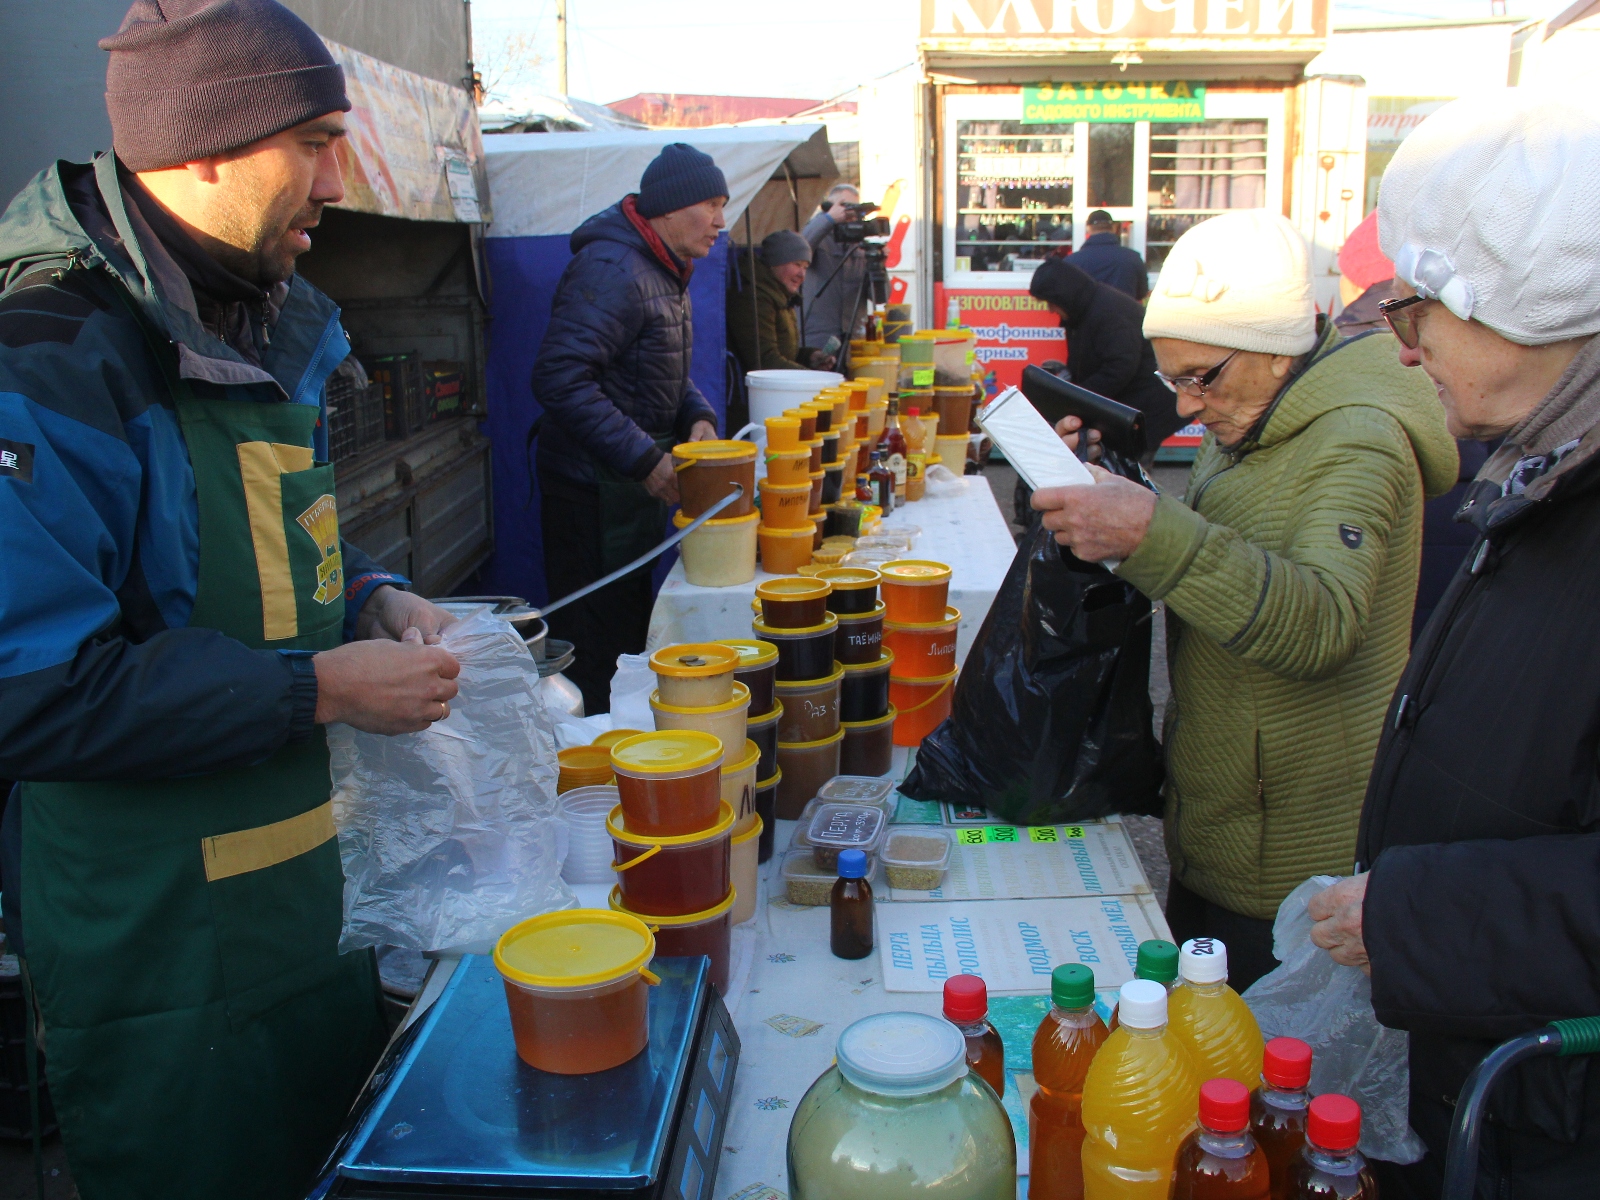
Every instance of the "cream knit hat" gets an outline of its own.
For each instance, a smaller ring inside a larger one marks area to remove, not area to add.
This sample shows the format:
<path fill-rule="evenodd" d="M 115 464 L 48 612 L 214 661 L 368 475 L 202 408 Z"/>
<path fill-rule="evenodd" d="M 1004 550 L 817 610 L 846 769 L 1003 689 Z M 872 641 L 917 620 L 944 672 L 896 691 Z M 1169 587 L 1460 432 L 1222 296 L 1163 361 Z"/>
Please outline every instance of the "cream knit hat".
<path fill-rule="evenodd" d="M 1167 337 L 1232 349 L 1295 356 L 1308 352 L 1316 343 L 1316 311 L 1306 241 L 1287 219 L 1263 210 L 1240 210 L 1212 217 L 1188 229 L 1171 248 L 1149 302 L 1142 329 L 1146 338 Z"/>
<path fill-rule="evenodd" d="M 1422 122 L 1396 152 L 1380 184 L 1378 231 L 1383 252 L 1394 261 L 1397 276 L 1463 319 L 1475 319 L 1514 343 L 1538 345 L 1600 332 L 1600 121 L 1576 107 L 1520 88 L 1495 90 L 1448 104 Z"/>

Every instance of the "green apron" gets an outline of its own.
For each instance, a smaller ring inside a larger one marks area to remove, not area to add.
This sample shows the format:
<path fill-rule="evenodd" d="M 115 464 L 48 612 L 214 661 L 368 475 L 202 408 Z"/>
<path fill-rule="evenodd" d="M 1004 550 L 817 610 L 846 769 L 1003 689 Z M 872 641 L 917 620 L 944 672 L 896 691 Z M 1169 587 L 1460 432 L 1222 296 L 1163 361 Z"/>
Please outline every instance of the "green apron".
<path fill-rule="evenodd" d="M 84 1200 L 280 1199 L 302 1196 L 385 1042 L 386 1031 L 372 953 L 338 954 L 343 878 L 331 811 L 328 753 L 320 726 L 313 737 L 250 767 L 151 782 L 31 783 L 22 786 L 26 957 L 45 1029 L 48 1078 L 76 1181 Z M 176 403 L 197 485 L 200 577 L 190 626 L 215 629 L 256 649 L 320 650 L 341 643 L 344 601 L 332 467 L 311 461 L 314 405 L 190 400 L 179 390 Z M 205 722 L 205 712 L 173 713 L 171 719 Z"/>
<path fill-rule="evenodd" d="M 591 459 L 596 481 L 602 542 L 601 547 L 602 575 L 615 570 L 660 544 L 668 535 L 669 506 L 652 496 L 643 484 L 626 478 L 603 463 Z M 669 455 L 676 438 L 656 438 L 657 446 Z M 640 570 L 651 570 L 652 564 Z"/>

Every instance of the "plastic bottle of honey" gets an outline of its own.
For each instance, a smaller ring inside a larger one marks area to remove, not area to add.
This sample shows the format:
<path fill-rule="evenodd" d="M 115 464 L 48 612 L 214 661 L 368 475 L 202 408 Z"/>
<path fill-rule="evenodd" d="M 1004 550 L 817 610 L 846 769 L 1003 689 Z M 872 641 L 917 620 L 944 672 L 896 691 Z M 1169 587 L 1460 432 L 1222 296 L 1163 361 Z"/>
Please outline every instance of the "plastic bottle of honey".
<path fill-rule="evenodd" d="M 1228 1077 L 1250 1090 L 1258 1084 L 1263 1056 L 1263 1039 L 1254 1015 L 1236 992 L 1227 985 L 1227 954 L 1225 944 L 1213 938 L 1198 938 L 1183 943 L 1179 963 L 1180 985 L 1169 995 L 1169 1016 L 1172 1032 L 1187 1045 L 1203 1078 Z"/>
<path fill-rule="evenodd" d="M 988 1007 L 986 985 L 979 976 L 959 975 L 946 980 L 943 990 L 943 1016 L 961 1031 L 966 1043 L 966 1053 L 969 1066 L 994 1089 L 997 1096 L 1003 1095 L 1005 1088 L 1004 1048 L 1000 1034 L 987 1019 Z"/>
<path fill-rule="evenodd" d="M 1249 1132 L 1250 1093 L 1245 1086 L 1229 1078 L 1213 1078 L 1201 1086 L 1198 1101 L 1199 1128 L 1187 1135 L 1177 1153 L 1171 1200 L 1269 1200 L 1269 1170 L 1266 1157 Z"/>
<path fill-rule="evenodd" d="M 1378 1200 L 1378 1187 L 1364 1159 L 1356 1148 L 1360 1138 L 1361 1114 L 1359 1105 L 1348 1097 L 1328 1092 L 1313 1099 L 1308 1108 L 1306 1142 L 1299 1159 L 1290 1167 L 1288 1196 L 1295 1200 Z"/>
<path fill-rule="evenodd" d="M 1121 1023 L 1096 1053 L 1085 1079 L 1082 1110 L 1085 1135 L 1082 1154 L 1085 1200 L 1168 1200 L 1178 1146 L 1194 1125 L 1196 1097 L 1201 1081 L 1186 1047 L 1167 1027 L 1167 990 L 1158 982 L 1136 979 L 1122 986 L 1119 1003 Z"/>
<path fill-rule="evenodd" d="M 1053 969 L 1051 985 L 1052 1007 L 1037 1029 L 1032 1046 L 1033 1074 L 1037 1089 L 1029 1105 L 1029 1200 L 1083 1200 L 1084 1187 L 1081 1157 L 1084 1134 L 1082 1107 L 1084 1082 L 1096 1053 L 1110 1034 L 1094 1009 L 1094 977 L 1091 968 L 1078 964 L 1062 964 Z"/>
<path fill-rule="evenodd" d="M 830 901 L 830 947 L 834 956 L 845 959 L 861 959 L 871 954 L 874 946 L 874 919 L 872 889 L 866 878 L 867 856 L 862 850 L 846 849 L 838 854 L 838 878 L 833 886 Z"/>
<path fill-rule="evenodd" d="M 1145 979 L 1160 983 L 1170 993 L 1177 984 L 1179 949 L 1174 943 L 1161 939 L 1150 939 L 1139 943 L 1134 974 L 1136 979 Z M 1117 1009 L 1113 1008 L 1108 1026 L 1109 1030 L 1115 1030 L 1119 1024 Z"/>
<path fill-rule="evenodd" d="M 1267 1157 L 1273 1200 L 1283 1200 L 1288 1194 L 1288 1170 L 1299 1158 L 1304 1145 L 1309 1095 L 1308 1089 L 1313 1059 L 1311 1048 L 1299 1039 L 1279 1037 L 1265 1043 L 1260 1085 L 1251 1097 L 1251 1132 Z"/>
<path fill-rule="evenodd" d="M 925 431 L 918 407 L 910 407 L 902 424 L 907 443 L 905 497 L 908 502 L 920 500 L 924 495 L 926 482 L 925 478 L 926 454 L 924 447 Z"/>

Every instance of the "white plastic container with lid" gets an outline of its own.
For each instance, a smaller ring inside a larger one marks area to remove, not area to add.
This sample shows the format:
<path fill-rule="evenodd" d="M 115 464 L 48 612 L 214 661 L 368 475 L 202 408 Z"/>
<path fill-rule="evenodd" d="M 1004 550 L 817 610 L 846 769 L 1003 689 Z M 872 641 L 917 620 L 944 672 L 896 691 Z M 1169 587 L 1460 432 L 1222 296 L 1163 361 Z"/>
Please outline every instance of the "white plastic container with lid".
<path fill-rule="evenodd" d="M 881 777 L 840 775 L 827 782 L 817 793 L 817 801 L 824 803 L 844 803 L 876 806 L 890 813 L 896 804 L 895 782 Z"/>
<path fill-rule="evenodd" d="M 836 1062 L 813 1084 L 795 1110 L 788 1142 L 790 1200 L 829 1200 L 868 1194 L 876 1200 L 1012 1200 L 1017 1191 L 1015 1145 L 1008 1117 L 993 1090 L 968 1071 L 964 1038 L 953 1024 L 928 1014 L 895 1012 L 866 1017 L 845 1028 L 836 1046 Z"/>
<path fill-rule="evenodd" d="M 746 372 L 749 407 L 749 418 L 752 424 L 762 424 L 767 418 L 781 416 L 784 411 L 814 398 L 823 389 L 842 382 L 844 377 L 839 373 L 810 370 L 765 369 Z"/>
<path fill-rule="evenodd" d="M 951 851 L 951 839 L 948 833 L 937 827 L 911 826 L 889 829 L 880 857 L 884 864 L 890 886 L 897 889 L 915 891 L 931 891 L 941 887 L 948 867 Z"/>
<path fill-rule="evenodd" d="M 849 849 L 860 850 L 870 855 L 876 851 L 886 825 L 884 810 L 875 806 L 833 803 L 820 803 L 816 808 L 806 834 L 818 867 L 836 870 L 839 852 Z"/>

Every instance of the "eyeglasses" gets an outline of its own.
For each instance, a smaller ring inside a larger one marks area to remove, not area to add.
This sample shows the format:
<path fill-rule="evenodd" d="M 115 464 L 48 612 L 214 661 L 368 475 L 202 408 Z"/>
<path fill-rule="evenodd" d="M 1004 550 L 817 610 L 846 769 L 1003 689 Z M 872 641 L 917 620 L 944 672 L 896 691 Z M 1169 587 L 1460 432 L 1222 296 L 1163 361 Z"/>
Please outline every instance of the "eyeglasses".
<path fill-rule="evenodd" d="M 1418 348 L 1419 340 L 1416 319 L 1419 314 L 1413 307 L 1430 299 L 1420 294 L 1405 298 L 1394 298 L 1383 301 L 1379 304 L 1379 311 L 1391 330 L 1404 347 L 1414 350 Z"/>
<path fill-rule="evenodd" d="M 1158 370 L 1154 373 L 1168 389 L 1174 392 L 1180 392 L 1198 398 L 1204 398 L 1224 368 L 1240 351 L 1235 350 L 1214 366 L 1202 374 L 1171 377 Z"/>

